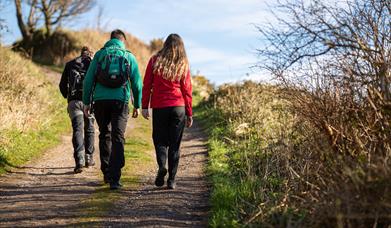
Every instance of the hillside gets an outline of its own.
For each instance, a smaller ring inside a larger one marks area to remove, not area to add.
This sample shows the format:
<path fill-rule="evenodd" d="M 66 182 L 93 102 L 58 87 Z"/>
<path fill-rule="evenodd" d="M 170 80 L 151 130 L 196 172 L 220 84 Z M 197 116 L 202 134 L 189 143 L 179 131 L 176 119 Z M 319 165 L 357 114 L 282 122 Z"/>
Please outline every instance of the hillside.
<path fill-rule="evenodd" d="M 17 166 L 22 164 L 43 149 L 55 143 L 57 134 L 68 128 L 66 120 L 67 116 L 64 108 L 66 104 L 65 100 L 61 99 L 56 87 L 50 84 L 43 74 L 39 67 L 8 49 L 0 47 L 0 87 L 0 174 L 6 166 Z"/>
<path fill-rule="evenodd" d="M 85 46 L 89 46 L 95 52 L 99 50 L 108 40 L 110 36 L 110 32 L 101 32 L 94 30 L 84 30 L 80 31 L 74 31 L 70 32 L 75 38 L 77 42 L 75 46 L 80 47 Z M 147 65 L 149 59 L 152 54 L 150 47 L 142 41 L 127 32 L 126 35 L 127 39 L 125 43 L 126 47 L 135 55 L 138 61 L 141 74 L 144 74 L 146 65 Z M 77 51 L 73 51 L 65 56 L 64 60 L 67 61 L 77 56 L 80 53 Z"/>
<path fill-rule="evenodd" d="M 24 58 L 8 49 L 2 47 L 0 54 L 0 103 L 0 156 L 0 173 L 8 166 L 18 166 L 29 160 L 45 148 L 56 143 L 56 139 L 59 133 L 70 128 L 68 118 L 65 110 L 66 102 L 57 90 L 57 86 L 50 83 L 44 75 L 39 66 Z M 62 30 L 54 33 L 50 39 L 44 42 L 40 42 L 41 37 L 39 32 L 35 35 L 36 44 L 34 48 L 33 61 L 39 63 L 47 65 L 56 65 L 57 70 L 62 71 L 62 67 L 66 62 L 79 55 L 79 51 L 82 46 L 88 46 L 95 52 L 99 50 L 109 38 L 110 33 L 91 30 L 74 31 Z M 152 53 L 152 48 L 127 32 L 126 47 L 136 56 L 141 74 L 143 75 L 148 61 Z"/>
<path fill-rule="evenodd" d="M 32 57 L 33 61 L 47 65 L 63 66 L 66 62 L 79 55 L 80 47 L 86 46 L 90 47 L 95 52 L 102 48 L 105 42 L 109 40 L 110 34 L 109 32 L 102 32 L 95 30 L 88 30 L 88 29 L 77 31 L 63 29 L 55 32 L 49 39 L 43 39 L 42 31 L 38 31 L 34 38 L 33 56 Z M 141 74 L 144 73 L 147 62 L 152 54 L 152 50 L 156 50 L 157 47 L 148 45 L 143 42 L 129 33 L 126 33 L 127 39 L 125 43 L 128 50 L 130 50 L 136 57 L 138 61 Z M 23 49 L 17 47 L 15 49 L 23 53 Z M 15 44 L 17 46 L 20 41 Z"/>
<path fill-rule="evenodd" d="M 121 182 L 124 188 L 117 193 L 108 189 L 108 185 L 103 183 L 100 168 L 98 132 L 96 128 L 95 141 L 95 166 L 86 168 L 79 174 L 73 173 L 74 163 L 70 129 L 71 124 L 66 111 L 66 101 L 61 97 L 57 87 L 60 74 L 35 64 L 8 49 L 2 48 L 0 52 L 0 94 L 1 100 L 0 115 L 0 175 L 0 215 L 0 226 L 12 227 L 19 226 L 51 226 L 96 227 L 116 226 L 123 227 L 146 226 L 157 224 L 175 227 L 206 227 L 208 216 L 209 200 L 209 188 L 204 172 L 207 159 L 206 136 L 195 119 L 194 126 L 184 132 L 179 170 L 177 177 L 178 187 L 172 191 L 165 188 L 155 188 L 154 183 L 156 172 L 155 153 L 153 148 L 151 122 L 140 117 L 136 119 L 129 118 L 126 133 L 125 156 L 126 165 L 122 170 Z M 66 35 L 73 37 L 77 35 L 78 39 L 73 38 L 71 46 L 79 47 L 87 43 L 96 51 L 106 40 L 105 36 L 93 31 L 80 34 L 73 32 Z M 143 71 L 150 54 L 147 45 L 128 35 L 128 48 L 138 57 L 140 70 Z M 206 98 L 211 88 L 204 77 L 198 75 L 194 80 L 194 93 L 197 101 Z M 76 47 L 63 58 L 68 60 L 79 54 Z M 48 46 L 46 56 L 54 56 L 49 53 L 59 51 Z M 59 66 L 55 67 L 59 72 L 63 68 Z M 60 54 L 53 59 L 61 60 Z"/>

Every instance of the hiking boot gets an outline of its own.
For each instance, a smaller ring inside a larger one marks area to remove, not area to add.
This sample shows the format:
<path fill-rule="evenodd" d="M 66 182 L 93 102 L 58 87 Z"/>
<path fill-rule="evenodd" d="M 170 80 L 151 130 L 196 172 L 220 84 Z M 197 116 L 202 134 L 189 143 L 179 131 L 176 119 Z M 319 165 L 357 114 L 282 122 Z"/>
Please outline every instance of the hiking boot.
<path fill-rule="evenodd" d="M 176 188 L 176 184 L 175 180 L 169 180 L 168 179 L 167 184 L 168 189 L 175 189 Z"/>
<path fill-rule="evenodd" d="M 88 167 L 86 168 L 91 167 L 95 165 L 95 163 L 93 159 L 90 159 L 86 160 L 86 165 L 84 166 Z"/>
<path fill-rule="evenodd" d="M 103 179 L 105 184 L 112 182 L 111 181 L 111 179 L 109 175 L 104 175 L 104 178 Z"/>
<path fill-rule="evenodd" d="M 121 188 L 122 186 L 120 182 L 118 181 L 116 182 L 111 182 L 110 185 L 110 189 L 113 190 L 117 190 Z"/>
<path fill-rule="evenodd" d="M 167 173 L 167 169 L 165 168 L 161 168 L 160 170 L 159 168 L 155 181 L 155 185 L 158 187 L 160 187 L 164 185 L 164 178 Z"/>
<path fill-rule="evenodd" d="M 75 169 L 74 167 L 74 172 L 75 174 L 80 173 L 84 170 L 82 168 L 83 166 L 79 164 L 80 165 L 76 165 Z"/>
<path fill-rule="evenodd" d="M 95 165 L 95 163 L 92 155 L 88 154 L 86 154 L 85 157 L 85 165 L 87 168 Z"/>

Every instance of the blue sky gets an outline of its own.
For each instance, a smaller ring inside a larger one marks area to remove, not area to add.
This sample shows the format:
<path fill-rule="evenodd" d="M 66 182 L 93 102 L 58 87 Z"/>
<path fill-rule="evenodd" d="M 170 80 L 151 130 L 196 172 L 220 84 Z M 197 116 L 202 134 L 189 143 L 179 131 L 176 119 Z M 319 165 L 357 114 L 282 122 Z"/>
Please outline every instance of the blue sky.
<path fill-rule="evenodd" d="M 271 19 L 271 14 L 266 0 L 184 0 L 180 1 L 174 0 L 110 0 L 112 1 L 98 0 L 98 4 L 104 7 L 104 14 L 103 25 L 106 30 L 117 28 L 124 29 L 139 38 L 147 42 L 154 38 L 164 38 L 171 33 L 177 33 L 183 37 L 193 73 L 199 72 L 213 82 L 219 84 L 251 78 L 267 80 L 267 75 L 252 67 L 257 63 L 256 48 L 260 46 L 260 35 L 253 24 L 261 24 Z M 3 34 L 2 41 L 6 44 L 10 44 L 20 36 L 16 22 L 13 1 L 8 1 L 9 3 L 2 9 L 10 29 L 8 33 Z M 64 27 L 79 29 L 86 27 L 94 27 L 98 7 L 89 13 L 79 17 L 77 21 L 65 24 Z"/>

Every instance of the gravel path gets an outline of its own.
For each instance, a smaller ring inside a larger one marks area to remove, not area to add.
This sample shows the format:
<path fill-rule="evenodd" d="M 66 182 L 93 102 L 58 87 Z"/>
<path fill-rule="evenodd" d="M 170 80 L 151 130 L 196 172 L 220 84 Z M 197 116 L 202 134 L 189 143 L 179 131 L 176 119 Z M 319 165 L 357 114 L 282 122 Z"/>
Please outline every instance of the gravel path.
<path fill-rule="evenodd" d="M 83 211 L 90 210 L 84 203 L 103 183 L 99 168 L 97 130 L 96 133 L 96 145 L 95 160 L 97 164 L 80 174 L 73 174 L 74 163 L 71 136 L 63 136 L 60 145 L 47 151 L 40 157 L 19 168 L 14 169 L 7 174 L 0 177 L 0 227 L 37 227 L 58 226 L 109 227 L 207 227 L 209 188 L 203 171 L 207 157 L 206 138 L 196 121 L 194 126 L 190 129 L 186 129 L 182 145 L 182 152 L 177 181 L 177 190 L 168 190 L 164 188 L 156 188 L 153 184 L 156 167 L 150 167 L 137 187 L 126 187 L 119 192 L 120 196 L 114 207 L 96 221 L 92 222 L 80 222 Z M 58 83 L 58 74 L 50 73 L 53 83 Z"/>
<path fill-rule="evenodd" d="M 64 136 L 61 145 L 49 150 L 40 158 L 30 162 L 26 166 L 15 169 L 6 175 L 0 178 L 0 227 L 15 227 L 48 226 L 62 225 L 78 221 L 80 213 L 82 207 L 81 200 L 88 198 L 90 194 L 94 193 L 97 186 L 101 185 L 98 166 L 92 167 L 79 174 L 73 174 L 74 163 L 73 156 L 73 150 L 70 136 Z"/>
<path fill-rule="evenodd" d="M 186 129 L 182 143 L 180 164 L 177 176 L 177 188 L 174 190 L 170 190 L 165 187 L 158 188 L 153 185 L 155 176 L 155 172 L 149 174 L 143 182 L 140 190 L 123 191 L 127 198 L 123 201 L 117 202 L 114 210 L 108 214 L 105 226 L 134 227 L 206 227 L 208 219 L 208 207 L 209 189 L 203 169 L 206 163 L 207 155 L 207 149 L 205 145 L 206 138 L 196 121 L 194 125 L 191 129 Z"/>

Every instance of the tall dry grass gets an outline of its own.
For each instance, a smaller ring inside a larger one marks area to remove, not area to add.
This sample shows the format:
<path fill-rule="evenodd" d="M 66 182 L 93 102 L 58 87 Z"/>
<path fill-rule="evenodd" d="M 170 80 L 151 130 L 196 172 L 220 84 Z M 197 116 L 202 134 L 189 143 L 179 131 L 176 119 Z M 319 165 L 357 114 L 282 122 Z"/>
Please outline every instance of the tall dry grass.
<path fill-rule="evenodd" d="M 0 46 L 0 153 L 0 174 L 4 173 L 8 168 L 22 165 L 36 156 L 40 154 L 47 148 L 56 144 L 59 140 L 58 136 L 70 127 L 69 122 L 65 108 L 66 104 L 65 100 L 61 98 L 57 88 L 51 84 L 37 66 L 30 61 L 21 57 L 18 54 Z"/>
<path fill-rule="evenodd" d="M 32 128 L 51 120 L 47 118 L 50 117 L 49 108 L 52 103 L 50 92 L 48 89 L 49 83 L 44 77 L 40 71 L 40 69 L 25 59 L 5 48 L 0 47 L 0 118 L 0 133 L 10 129 L 17 130 L 22 132 Z"/>
<path fill-rule="evenodd" d="M 326 134 L 296 112 L 296 105 L 291 98 L 297 91 L 275 86 L 262 85 L 251 82 L 222 86 L 212 94 L 208 102 L 203 104 L 201 117 L 206 119 L 211 132 L 211 160 L 209 166 L 213 184 L 212 197 L 212 214 L 211 225 L 215 227 L 237 225 L 280 227 L 362 227 L 391 225 L 391 197 L 389 193 L 391 186 L 391 174 L 386 157 L 381 161 L 382 154 L 377 155 L 376 162 L 367 163 L 365 157 L 356 157 L 336 153 Z"/>

